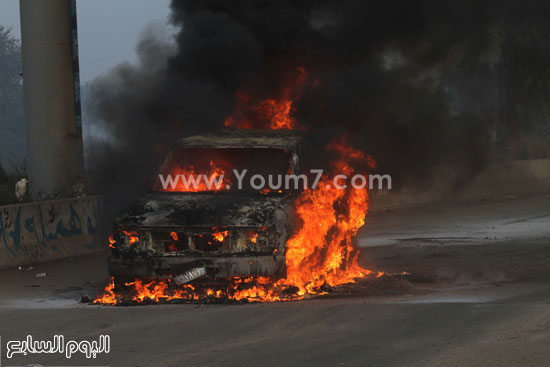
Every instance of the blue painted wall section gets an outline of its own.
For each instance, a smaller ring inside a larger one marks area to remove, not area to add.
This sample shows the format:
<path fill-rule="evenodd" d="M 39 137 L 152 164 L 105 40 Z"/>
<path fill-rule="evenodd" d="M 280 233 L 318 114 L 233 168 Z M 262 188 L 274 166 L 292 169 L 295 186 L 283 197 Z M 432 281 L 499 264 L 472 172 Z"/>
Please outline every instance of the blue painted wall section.
<path fill-rule="evenodd" d="M 27 204 L 0 207 L 0 268 L 5 268 L 36 263 L 97 252 L 103 249 L 105 245 L 102 242 L 99 216 L 102 211 L 102 203 L 100 197 L 86 197 L 88 198 L 66 199 Z"/>

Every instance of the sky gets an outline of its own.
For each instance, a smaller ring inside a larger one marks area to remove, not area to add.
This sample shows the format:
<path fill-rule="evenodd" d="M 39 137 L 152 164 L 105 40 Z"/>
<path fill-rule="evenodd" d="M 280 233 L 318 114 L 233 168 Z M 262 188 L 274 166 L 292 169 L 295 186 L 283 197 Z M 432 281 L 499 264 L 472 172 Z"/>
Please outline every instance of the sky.
<path fill-rule="evenodd" d="M 150 23 L 162 24 L 167 22 L 169 14 L 169 0 L 77 0 L 80 64 L 81 80 L 84 84 L 122 62 L 127 61 L 131 62 L 136 60 L 135 47 L 142 31 Z M 19 0 L 0 0 L 0 25 L 11 27 L 14 36 L 20 40 Z"/>

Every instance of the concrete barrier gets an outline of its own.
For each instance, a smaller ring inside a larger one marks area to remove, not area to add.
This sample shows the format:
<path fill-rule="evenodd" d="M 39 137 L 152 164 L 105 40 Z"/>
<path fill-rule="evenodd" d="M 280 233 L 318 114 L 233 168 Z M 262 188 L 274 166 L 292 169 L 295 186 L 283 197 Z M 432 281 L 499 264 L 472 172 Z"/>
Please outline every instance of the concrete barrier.
<path fill-rule="evenodd" d="M 94 253 L 104 249 L 103 232 L 100 227 L 100 218 L 102 210 L 102 197 L 95 197 L 64 199 L 0 207 L 0 269 L 21 266 L 25 266 L 47 261 Z"/>

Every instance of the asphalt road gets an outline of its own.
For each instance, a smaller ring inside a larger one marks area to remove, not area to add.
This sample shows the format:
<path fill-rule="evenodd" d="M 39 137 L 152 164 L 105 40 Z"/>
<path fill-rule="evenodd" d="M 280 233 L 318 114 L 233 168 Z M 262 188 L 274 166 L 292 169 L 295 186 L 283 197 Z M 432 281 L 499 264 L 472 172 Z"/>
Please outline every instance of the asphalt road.
<path fill-rule="evenodd" d="M 386 277 L 359 285 L 346 295 L 298 302 L 238 305 L 162 305 L 127 307 L 111 307 L 77 304 L 81 295 L 94 295 L 106 283 L 105 254 L 39 265 L 28 271 L 8 270 L 0 272 L 0 332 L 2 348 L 2 366 L 32 364 L 74 366 L 294 366 L 550 366 L 550 196 L 501 200 L 449 206 L 437 206 L 370 214 L 357 242 L 362 249 L 361 261 L 365 266 L 390 273 L 409 272 L 408 276 Z M 17 356 L 10 360 L 6 359 L 6 341 L 24 339 L 29 333 L 39 340 L 51 340 L 56 333 L 64 335 L 65 339 L 98 340 L 99 335 L 110 335 L 111 352 L 89 360 L 78 355 L 69 360 L 58 354 Z M 36 278 L 36 273 L 47 272 L 47 277 Z"/>

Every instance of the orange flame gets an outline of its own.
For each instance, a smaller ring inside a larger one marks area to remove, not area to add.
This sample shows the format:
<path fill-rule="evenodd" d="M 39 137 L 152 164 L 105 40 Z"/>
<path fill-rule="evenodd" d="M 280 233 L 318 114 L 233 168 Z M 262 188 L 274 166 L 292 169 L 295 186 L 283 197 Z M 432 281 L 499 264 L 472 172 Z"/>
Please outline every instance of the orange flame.
<path fill-rule="evenodd" d="M 115 248 L 116 241 L 114 239 L 112 235 L 110 235 L 108 241 L 109 239 L 109 247 L 111 248 Z"/>
<path fill-rule="evenodd" d="M 251 231 L 250 230 L 247 234 L 251 242 L 255 244 L 257 243 L 257 241 L 259 234 Z"/>
<path fill-rule="evenodd" d="M 274 190 L 269 189 L 271 188 L 266 188 L 259 190 L 259 193 L 265 195 L 266 195 L 272 192 L 283 193 L 284 191 L 280 189 Z M 291 174 L 290 172 L 289 174 Z"/>
<path fill-rule="evenodd" d="M 226 236 L 227 237 L 229 233 L 229 231 L 228 230 L 222 231 L 218 231 L 216 227 L 214 227 L 215 232 L 212 235 L 215 240 L 219 242 L 223 242 Z"/>
<path fill-rule="evenodd" d="M 106 287 L 102 296 L 94 300 L 93 303 L 98 304 L 111 305 L 115 305 L 120 302 L 117 298 L 117 296 L 113 291 L 115 286 L 113 280 L 111 280 L 111 281 Z"/>
<path fill-rule="evenodd" d="M 173 239 L 174 241 L 178 241 L 178 234 L 175 232 L 171 232 L 170 235 Z"/>
<path fill-rule="evenodd" d="M 129 239 L 129 243 L 132 244 L 137 243 L 139 240 L 138 233 L 135 231 L 122 231 Z"/>
<path fill-rule="evenodd" d="M 209 170 L 206 172 L 196 172 L 195 167 L 191 165 L 184 168 L 176 167 L 170 169 L 169 174 L 174 178 L 179 174 L 187 180 L 187 184 L 180 178 L 173 189 L 171 185 L 169 185 L 165 188 L 163 188 L 160 180 L 156 181 L 154 189 L 155 191 L 178 192 L 191 192 L 216 191 L 224 190 L 231 183 L 227 175 L 225 175 L 226 169 L 215 163 L 211 160 L 209 163 Z"/>
<path fill-rule="evenodd" d="M 357 253 L 352 244 L 352 238 L 365 222 L 365 217 L 368 210 L 368 194 L 366 189 L 349 188 L 344 190 L 332 187 L 332 176 L 323 176 L 315 190 L 304 190 L 295 203 L 296 212 L 302 223 L 301 229 L 288 240 L 286 254 L 287 277 L 278 283 L 297 286 L 301 295 L 318 293 L 318 289 L 324 285 L 334 286 L 352 282 L 357 278 L 369 275 L 372 271 L 364 269 L 357 264 Z M 351 162 L 357 161 L 371 165 L 372 159 L 360 151 L 353 149 L 343 140 L 335 140 L 326 148 L 337 156 L 332 163 L 335 172 L 343 172 L 348 175 L 353 172 Z"/>
<path fill-rule="evenodd" d="M 256 128 L 281 129 L 294 129 L 298 128 L 298 124 L 293 116 L 294 110 L 293 104 L 300 96 L 305 85 L 308 80 L 308 75 L 304 67 L 297 67 L 298 76 L 292 85 L 282 89 L 279 98 L 268 98 L 258 102 L 252 101 L 252 98 L 241 91 L 236 91 L 237 104 L 233 113 L 225 120 L 224 125 L 241 129 Z"/>

